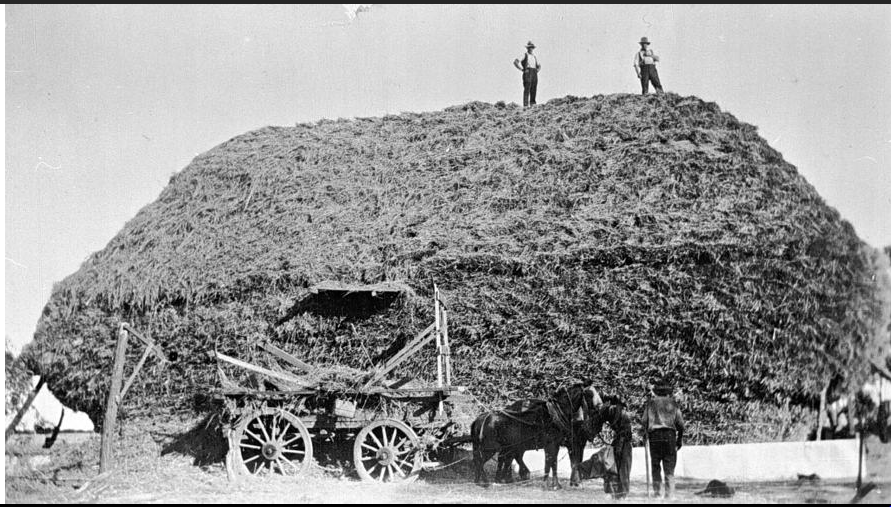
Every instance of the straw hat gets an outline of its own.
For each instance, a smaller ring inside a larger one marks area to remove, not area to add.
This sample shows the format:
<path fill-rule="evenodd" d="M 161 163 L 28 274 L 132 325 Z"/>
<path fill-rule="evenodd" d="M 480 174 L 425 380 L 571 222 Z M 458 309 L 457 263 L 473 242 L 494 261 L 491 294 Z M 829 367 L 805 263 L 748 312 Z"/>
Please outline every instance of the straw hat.
<path fill-rule="evenodd" d="M 534 48 L 536 47 L 530 40 L 526 45 L 525 47 L 528 48 Z"/>
<path fill-rule="evenodd" d="M 643 45 L 644 44 L 650 44 L 650 43 L 647 37 L 642 37 L 639 42 L 639 44 Z"/>

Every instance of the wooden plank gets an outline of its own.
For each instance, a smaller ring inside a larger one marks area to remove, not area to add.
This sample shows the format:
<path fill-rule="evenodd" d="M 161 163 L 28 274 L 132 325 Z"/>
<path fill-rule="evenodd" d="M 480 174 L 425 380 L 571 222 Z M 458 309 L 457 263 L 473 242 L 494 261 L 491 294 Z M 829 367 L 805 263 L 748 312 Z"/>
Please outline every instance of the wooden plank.
<path fill-rule="evenodd" d="M 378 293 L 401 293 L 410 290 L 406 285 L 395 282 L 382 282 L 370 285 L 353 285 L 330 280 L 325 280 L 309 288 L 310 292 L 316 294 L 320 292 L 335 292 L 352 293 L 363 292 Z"/>
<path fill-rule="evenodd" d="M 317 369 L 313 366 L 300 360 L 294 356 L 275 346 L 269 343 L 261 342 L 259 346 L 276 357 L 306 372 L 312 372 Z"/>
<path fill-rule="evenodd" d="M 377 370 L 368 381 L 364 384 L 363 388 L 368 388 L 375 383 L 379 381 L 388 373 L 395 368 L 431 340 L 433 336 L 432 329 L 435 326 L 431 325 L 420 334 L 408 345 L 387 362 L 384 366 Z"/>
<path fill-rule="evenodd" d="M 368 387 L 382 379 L 386 374 L 397 366 L 407 358 L 415 353 L 429 341 L 433 326 L 431 325 L 410 341 L 407 345 L 391 358 L 379 369 L 374 370 L 373 374 L 363 386 Z"/>
<path fill-rule="evenodd" d="M 262 368 L 215 351 L 215 355 L 219 359 L 230 363 L 245 369 L 271 377 L 286 381 L 305 387 L 313 387 L 313 384 L 310 384 L 294 376 L 289 375 Z"/>
<path fill-rule="evenodd" d="M 414 379 L 412 378 L 414 377 L 404 377 L 388 385 L 387 386 L 388 389 L 397 389 L 404 385 Z"/>
<path fill-rule="evenodd" d="M 411 355 L 417 352 L 418 349 L 429 341 L 429 334 L 433 332 L 435 328 L 435 324 L 431 324 L 420 333 L 413 338 L 407 345 L 386 362 L 383 368 L 388 368 L 393 362 L 401 363 L 407 355 Z"/>
<path fill-rule="evenodd" d="M 136 378 L 140 370 L 144 364 L 148 357 L 153 351 L 151 347 L 148 346 L 147 345 L 134 370 L 121 391 L 120 396 L 122 402 L 126 393 L 132 385 Z"/>
<path fill-rule="evenodd" d="M 38 381 L 38 383 L 29 395 L 9 426 L 6 428 L 5 440 L 8 440 L 10 436 L 14 433 L 16 426 L 20 423 L 22 418 L 30 407 L 40 390 L 45 383 L 45 377 L 41 376 Z"/>
<path fill-rule="evenodd" d="M 347 393 L 352 394 L 366 395 L 371 394 L 394 395 L 412 395 L 429 394 L 433 395 L 444 394 L 455 394 L 463 392 L 464 386 L 450 386 L 441 388 L 432 387 L 428 388 L 406 388 L 392 389 L 381 387 L 346 391 Z M 277 391 L 262 391 L 251 389 L 237 388 L 239 389 L 225 389 L 217 390 L 214 392 L 227 396 L 257 396 L 274 397 L 296 395 L 311 395 L 318 394 L 317 390 L 298 389 Z"/>
<path fill-rule="evenodd" d="M 109 471 L 113 466 L 113 443 L 122 383 L 128 338 L 127 326 L 123 323 L 119 328 L 118 337 L 111 381 L 102 430 L 100 454 L 100 474 Z"/>

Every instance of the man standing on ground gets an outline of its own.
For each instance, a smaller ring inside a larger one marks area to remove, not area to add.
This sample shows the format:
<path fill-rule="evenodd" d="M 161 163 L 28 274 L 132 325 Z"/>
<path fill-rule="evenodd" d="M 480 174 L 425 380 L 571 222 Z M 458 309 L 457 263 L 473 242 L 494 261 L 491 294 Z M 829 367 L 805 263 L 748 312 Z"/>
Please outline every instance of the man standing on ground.
<path fill-rule="evenodd" d="M 649 441 L 653 482 L 654 490 L 657 496 L 672 497 L 675 491 L 674 473 L 677 457 L 677 451 L 681 448 L 684 430 L 684 420 L 679 406 L 671 396 L 673 389 L 668 383 L 662 382 L 656 385 L 653 390 L 655 396 L 646 403 L 642 419 L 642 428 L 643 438 Z M 662 486 L 662 470 L 664 472 L 667 491 Z"/>
<path fill-rule="evenodd" d="M 635 54 L 634 61 L 634 67 L 638 78 L 640 79 L 642 88 L 642 94 L 647 94 L 649 82 L 652 82 L 657 93 L 662 93 L 663 91 L 655 65 L 659 58 L 649 47 L 649 42 L 647 37 L 642 37 L 639 43 L 642 48 Z"/>
<path fill-rule="evenodd" d="M 610 425 L 614 437 L 612 442 L 617 474 L 606 474 L 604 478 L 604 489 L 606 493 L 611 493 L 615 499 L 623 499 L 628 495 L 630 488 L 630 474 L 632 462 L 632 427 L 630 419 L 625 411 L 626 404 L 616 397 L 601 413 L 602 420 Z"/>
<path fill-rule="evenodd" d="M 536 56 L 532 53 L 535 46 L 530 40 L 526 46 L 527 52 L 520 58 L 514 60 L 513 64 L 522 72 L 523 86 L 524 90 L 523 95 L 523 105 L 526 107 L 536 104 L 537 76 L 541 67 Z"/>

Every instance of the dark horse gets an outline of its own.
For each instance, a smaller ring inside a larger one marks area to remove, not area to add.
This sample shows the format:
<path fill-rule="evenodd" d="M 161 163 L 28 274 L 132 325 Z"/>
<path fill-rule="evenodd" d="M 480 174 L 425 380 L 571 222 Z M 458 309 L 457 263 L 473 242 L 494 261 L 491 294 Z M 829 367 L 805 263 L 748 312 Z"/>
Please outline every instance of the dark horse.
<path fill-rule="evenodd" d="M 476 483 L 487 483 L 483 466 L 495 453 L 499 454 L 499 479 L 503 477 L 504 469 L 510 474 L 510 464 L 515 458 L 521 466 L 521 478 L 528 478 L 528 470 L 522 462 L 522 454 L 527 450 L 544 448 L 545 452 L 545 480 L 553 473 L 552 487 L 561 487 L 557 475 L 557 455 L 559 448 L 573 433 L 573 419 L 580 410 L 584 418 L 602 404 L 600 398 L 589 382 L 575 384 L 569 387 L 561 386 L 547 400 L 535 399 L 526 399 L 515 402 L 504 409 L 483 414 L 475 420 L 471 428 Z"/>
<path fill-rule="evenodd" d="M 589 441 L 594 441 L 601 433 L 603 424 L 611 413 L 611 406 L 618 402 L 618 398 L 610 396 L 597 397 L 595 392 L 594 402 L 586 415 L 583 409 L 578 410 L 572 420 L 571 431 L 562 444 L 567 448 L 572 466 L 570 481 L 570 486 L 580 486 L 580 479 L 578 466 L 583 460 L 584 448 Z M 511 482 L 512 478 L 511 463 L 515 460 L 519 467 L 520 480 L 528 480 L 530 472 L 523 461 L 523 455 L 526 449 L 520 448 L 510 452 L 499 453 L 496 481 Z M 527 400 L 522 400 L 504 408 L 507 411 L 519 409 Z"/>

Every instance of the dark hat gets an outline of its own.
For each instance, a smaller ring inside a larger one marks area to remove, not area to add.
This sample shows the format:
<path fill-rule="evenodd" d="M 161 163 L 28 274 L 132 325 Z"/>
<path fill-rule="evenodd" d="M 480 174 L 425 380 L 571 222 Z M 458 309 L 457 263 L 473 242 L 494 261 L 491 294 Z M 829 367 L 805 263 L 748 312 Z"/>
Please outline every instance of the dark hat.
<path fill-rule="evenodd" d="M 665 379 L 661 379 L 653 382 L 653 390 L 655 394 L 660 395 L 665 395 L 672 394 L 674 389 L 670 382 Z"/>
<path fill-rule="evenodd" d="M 642 37 L 639 42 L 639 44 L 650 44 L 650 43 L 647 37 Z"/>
<path fill-rule="evenodd" d="M 535 48 L 536 46 L 530 41 L 528 41 L 525 47 L 528 48 Z"/>

